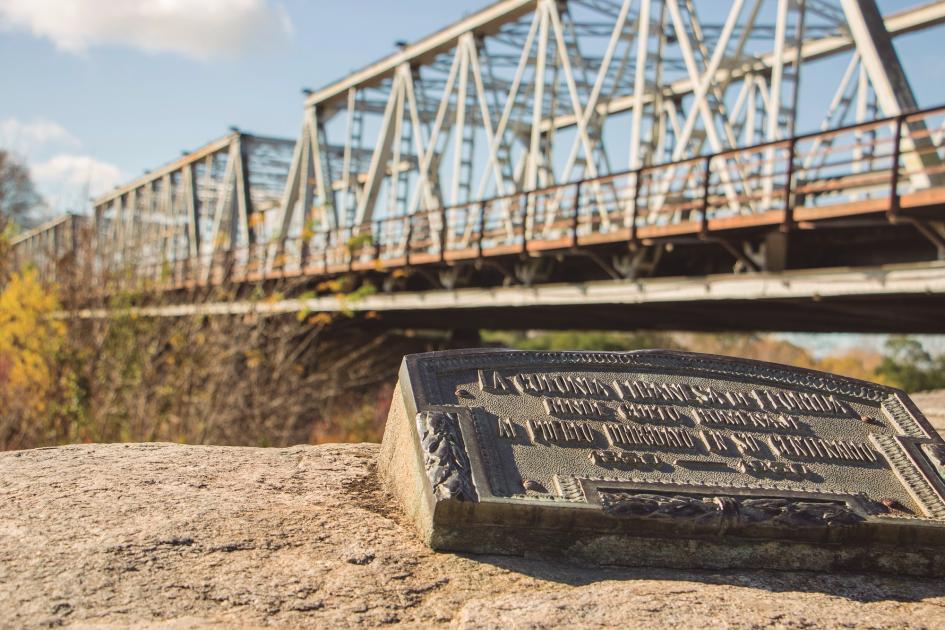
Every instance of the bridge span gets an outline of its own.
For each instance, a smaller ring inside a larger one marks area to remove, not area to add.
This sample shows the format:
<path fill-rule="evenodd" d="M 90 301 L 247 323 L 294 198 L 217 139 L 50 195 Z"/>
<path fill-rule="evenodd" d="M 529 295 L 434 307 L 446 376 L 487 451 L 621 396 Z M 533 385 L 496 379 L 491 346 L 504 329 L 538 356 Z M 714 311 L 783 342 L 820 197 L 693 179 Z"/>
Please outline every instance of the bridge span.
<path fill-rule="evenodd" d="M 301 133 L 295 143 L 235 132 L 98 199 L 81 241 L 87 251 L 82 274 L 107 293 L 138 291 L 143 314 L 333 311 L 376 313 L 391 326 L 743 329 L 945 332 L 945 323 L 945 106 L 921 109 L 893 42 L 903 34 L 931 31 L 945 23 L 945 3 L 933 1 L 884 17 L 873 0 L 735 0 L 727 4 L 694 0 L 502 0 L 323 89 L 307 92 Z M 15 244 L 32 261 L 41 249 L 64 245 L 40 232 L 23 235 Z M 54 249 L 41 257 L 52 274 L 66 252 Z M 797 133 L 798 121 L 820 121 L 818 132 Z M 85 316 L 103 315 L 90 301 Z"/>
<path fill-rule="evenodd" d="M 472 288 L 385 292 L 354 298 L 336 295 L 311 296 L 306 294 L 265 299 L 214 300 L 212 296 L 170 304 L 144 304 L 130 308 L 136 315 L 153 317 L 246 316 L 272 317 L 319 313 L 357 317 L 372 326 L 403 328 L 454 329 L 554 329 L 742 331 L 908 333 L 945 334 L 945 262 L 855 268 L 842 268 L 747 274 L 724 274 L 693 278 L 675 277 Z M 115 314 L 109 308 L 85 308 L 71 314 L 83 318 L 106 318 Z"/>

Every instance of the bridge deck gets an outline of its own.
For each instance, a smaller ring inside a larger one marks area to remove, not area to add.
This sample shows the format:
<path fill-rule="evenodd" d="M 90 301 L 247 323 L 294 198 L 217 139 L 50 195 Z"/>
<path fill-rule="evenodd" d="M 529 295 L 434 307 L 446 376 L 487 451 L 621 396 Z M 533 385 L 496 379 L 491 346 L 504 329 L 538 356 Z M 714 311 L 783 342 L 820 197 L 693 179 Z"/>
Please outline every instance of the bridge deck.
<path fill-rule="evenodd" d="M 850 221 L 919 223 L 919 229 L 940 251 L 945 249 L 945 237 L 934 225 L 945 218 L 945 153 L 942 132 L 945 111 L 942 107 L 906 115 L 680 161 L 446 208 L 438 208 L 406 216 L 388 217 L 358 226 L 309 232 L 244 248 L 169 261 L 141 255 L 130 261 L 136 277 L 166 290 L 291 278 L 316 278 L 354 272 L 395 272 L 399 269 L 453 266 L 482 260 L 567 254 L 579 251 L 608 256 L 661 243 L 723 242 L 739 246 L 769 233 L 829 229 Z"/>
<path fill-rule="evenodd" d="M 133 240 L 146 229 L 125 232 L 120 256 L 98 250 L 96 262 L 78 273 L 101 273 L 101 291 L 140 290 L 173 306 L 141 306 L 143 314 L 329 311 L 381 311 L 386 325 L 484 327 L 493 326 L 625 328 L 664 327 L 715 330 L 816 330 L 945 332 L 945 269 L 935 259 L 945 260 L 945 106 L 935 109 L 755 146 L 403 216 L 394 216 L 351 227 L 311 230 L 243 248 L 168 259 L 147 240 Z M 324 280 L 348 275 L 386 289 L 358 302 L 332 296 L 338 287 Z M 261 282 L 272 297 L 285 291 L 288 299 L 273 310 L 251 298 L 253 287 Z M 212 303 L 213 287 L 226 287 L 229 303 Z M 58 241 L 32 234 L 35 244 Z"/>
<path fill-rule="evenodd" d="M 442 253 L 421 251 L 412 254 L 388 258 L 355 258 L 349 255 L 339 262 L 331 263 L 326 261 L 327 255 L 311 261 L 302 268 L 272 266 L 269 270 L 260 271 L 261 261 L 251 262 L 236 268 L 228 278 L 229 282 L 246 282 L 306 276 L 336 275 L 354 271 L 368 271 L 391 270 L 411 265 L 467 262 L 482 258 L 546 252 L 596 245 L 629 243 L 632 237 L 630 228 L 620 228 L 605 232 L 578 234 L 576 239 L 568 233 L 565 225 L 560 222 L 557 226 L 564 236 L 523 239 L 518 243 L 450 250 Z M 692 237 L 707 233 L 718 236 L 732 232 L 784 225 L 785 210 L 772 210 L 754 215 L 710 219 L 705 227 L 700 220 L 683 221 L 675 224 L 638 227 L 636 237 L 643 244 L 675 237 Z M 890 209 L 890 198 L 886 197 L 819 207 L 795 209 L 794 220 L 800 223 L 813 224 L 843 217 L 885 215 Z M 901 211 L 916 211 L 915 216 L 924 217 L 929 213 L 945 212 L 945 188 L 902 195 L 899 199 Z M 174 279 L 162 286 L 168 289 L 198 286 L 197 278 L 187 276 L 182 267 Z M 425 248 L 427 241 L 412 241 L 412 247 L 419 249 Z M 218 285 L 224 278 L 216 273 L 210 282 Z M 484 236 L 494 238 L 497 234 L 487 232 Z M 914 214 L 906 212 L 905 217 Z"/>
<path fill-rule="evenodd" d="M 334 295 L 263 300 L 240 299 L 143 306 L 132 309 L 139 316 L 250 315 L 267 317 L 294 316 L 298 313 L 379 313 L 364 324 L 393 327 L 474 329 L 485 328 L 527 329 L 539 327 L 620 330 L 652 329 L 717 331 L 898 332 L 945 333 L 945 261 L 928 263 L 858 268 L 842 268 L 749 274 L 722 274 L 695 278 L 673 277 L 517 286 L 380 293 L 353 301 Z M 107 309 L 86 309 L 73 314 L 83 318 L 107 318 L 113 314 Z"/>

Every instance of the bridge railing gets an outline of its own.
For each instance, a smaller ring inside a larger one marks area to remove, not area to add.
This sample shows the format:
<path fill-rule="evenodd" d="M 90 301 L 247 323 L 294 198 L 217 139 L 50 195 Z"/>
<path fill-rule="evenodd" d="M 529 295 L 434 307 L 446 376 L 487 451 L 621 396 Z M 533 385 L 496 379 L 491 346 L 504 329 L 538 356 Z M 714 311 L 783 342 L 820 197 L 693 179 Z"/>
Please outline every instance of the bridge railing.
<path fill-rule="evenodd" d="M 87 217 L 81 215 L 67 214 L 47 222 L 12 238 L 10 243 L 14 268 L 20 270 L 30 267 L 34 268 L 43 282 L 63 284 L 74 281 L 77 273 L 92 273 L 92 262 L 90 245 L 92 236 L 90 223 Z"/>
<path fill-rule="evenodd" d="M 945 106 L 904 115 L 676 161 L 545 188 L 399 216 L 382 218 L 361 225 L 321 230 L 305 230 L 298 237 L 262 242 L 247 248 L 201 253 L 199 257 L 168 260 L 155 248 L 145 249 L 123 265 L 134 264 L 133 276 L 138 283 L 169 287 L 296 275 L 315 275 L 416 265 L 665 238 L 690 238 L 722 231 L 784 226 L 869 213 L 895 214 L 917 207 L 945 207 Z M 108 272 L 108 261 L 101 261 L 100 269 Z M 127 277 L 112 270 L 111 277 Z"/>

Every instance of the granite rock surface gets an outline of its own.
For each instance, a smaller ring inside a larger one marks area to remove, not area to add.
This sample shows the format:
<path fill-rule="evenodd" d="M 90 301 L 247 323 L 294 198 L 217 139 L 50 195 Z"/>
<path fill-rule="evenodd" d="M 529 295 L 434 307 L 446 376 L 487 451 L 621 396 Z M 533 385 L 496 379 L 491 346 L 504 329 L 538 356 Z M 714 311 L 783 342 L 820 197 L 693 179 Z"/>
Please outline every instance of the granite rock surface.
<path fill-rule="evenodd" d="M 875 627 L 945 628 L 945 581 L 871 575 L 758 572 L 709 572 L 585 567 L 537 558 L 437 554 L 422 546 L 378 486 L 374 463 L 379 447 L 365 444 L 312 446 L 278 449 L 206 447 L 160 444 L 70 446 L 0 454 L 0 627 L 69 627 L 77 628 L 370 627 L 398 624 L 416 627 L 492 628 L 587 627 Z"/>
<path fill-rule="evenodd" d="M 945 390 L 937 390 L 935 391 L 923 392 L 911 395 L 910 397 L 923 412 L 932 425 L 945 438 Z"/>

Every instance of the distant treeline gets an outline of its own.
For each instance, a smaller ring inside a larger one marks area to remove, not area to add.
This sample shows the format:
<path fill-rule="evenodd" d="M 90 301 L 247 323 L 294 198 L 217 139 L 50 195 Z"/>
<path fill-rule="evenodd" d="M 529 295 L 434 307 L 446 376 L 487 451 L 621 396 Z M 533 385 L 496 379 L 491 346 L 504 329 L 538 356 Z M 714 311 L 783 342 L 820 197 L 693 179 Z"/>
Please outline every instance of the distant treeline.
<path fill-rule="evenodd" d="M 882 383 L 912 392 L 945 388 L 945 354 L 933 354 L 925 348 L 918 338 L 900 335 L 888 337 L 881 352 L 870 348 L 851 348 L 833 352 L 818 359 L 810 350 L 770 334 L 715 333 L 619 332 L 573 331 L 553 332 L 536 331 L 525 333 L 493 332 L 484 334 L 484 340 L 521 349 L 540 350 L 626 350 L 650 348 L 676 349 L 742 357 L 825 371 L 860 379 Z"/>

